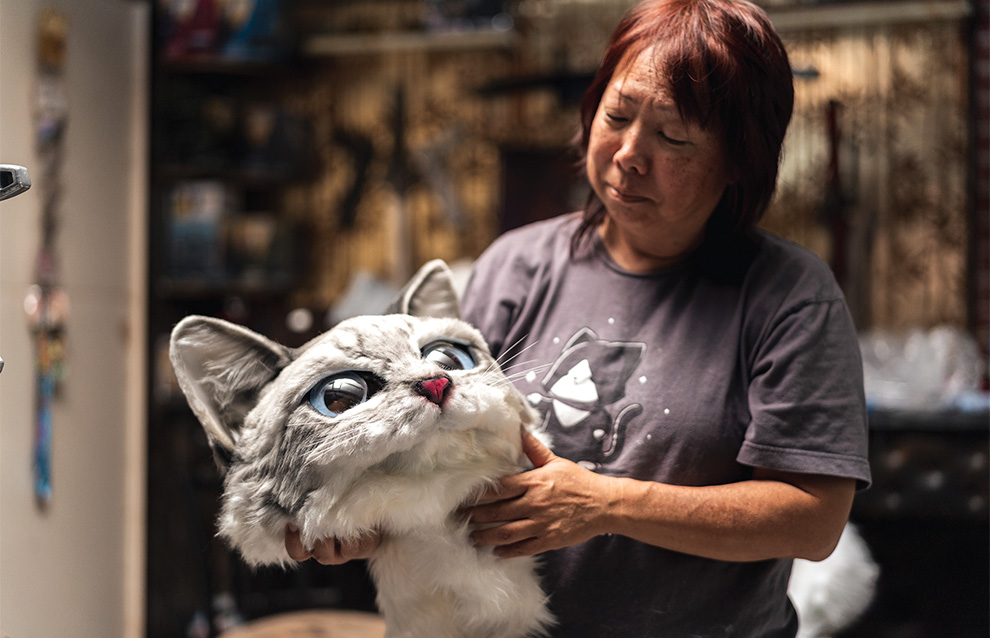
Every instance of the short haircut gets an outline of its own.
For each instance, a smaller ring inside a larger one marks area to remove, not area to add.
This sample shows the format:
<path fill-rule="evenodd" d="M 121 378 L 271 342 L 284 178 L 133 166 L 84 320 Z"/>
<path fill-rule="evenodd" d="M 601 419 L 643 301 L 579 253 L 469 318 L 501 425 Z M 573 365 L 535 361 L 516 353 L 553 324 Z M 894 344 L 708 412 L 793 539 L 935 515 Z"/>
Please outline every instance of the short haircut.
<path fill-rule="evenodd" d="M 613 33 L 595 76 L 580 105 L 581 129 L 574 141 L 582 161 L 586 161 L 592 123 L 603 95 L 618 66 L 651 49 L 659 76 L 670 90 L 681 117 L 719 135 L 733 181 L 727 187 L 709 223 L 709 228 L 731 233 L 749 230 L 762 218 L 775 192 L 784 136 L 792 114 L 794 98 L 793 77 L 786 50 L 764 10 L 745 0 L 646 0 L 629 11 Z M 575 247 L 604 220 L 605 207 L 592 190 L 585 209 L 584 222 L 573 240 Z"/>

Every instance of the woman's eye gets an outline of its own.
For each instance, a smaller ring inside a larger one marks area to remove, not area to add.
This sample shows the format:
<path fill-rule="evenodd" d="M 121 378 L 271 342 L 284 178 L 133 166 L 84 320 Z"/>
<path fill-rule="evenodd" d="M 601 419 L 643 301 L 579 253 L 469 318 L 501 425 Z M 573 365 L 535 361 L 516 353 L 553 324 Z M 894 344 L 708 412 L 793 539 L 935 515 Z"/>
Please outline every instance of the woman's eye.
<path fill-rule="evenodd" d="M 682 146 L 688 143 L 686 140 L 683 140 L 672 138 L 662 132 L 658 133 L 662 139 L 669 144 L 673 146 Z"/>
<path fill-rule="evenodd" d="M 469 370 L 475 367 L 476 363 L 467 346 L 447 341 L 437 341 L 426 346 L 422 352 L 424 360 L 435 364 L 446 370 Z"/>
<path fill-rule="evenodd" d="M 338 416 L 347 410 L 367 401 L 373 391 L 367 379 L 361 375 L 351 372 L 346 372 L 329 377 L 315 386 L 309 393 L 309 401 L 313 408 L 322 414 L 332 417 Z"/>

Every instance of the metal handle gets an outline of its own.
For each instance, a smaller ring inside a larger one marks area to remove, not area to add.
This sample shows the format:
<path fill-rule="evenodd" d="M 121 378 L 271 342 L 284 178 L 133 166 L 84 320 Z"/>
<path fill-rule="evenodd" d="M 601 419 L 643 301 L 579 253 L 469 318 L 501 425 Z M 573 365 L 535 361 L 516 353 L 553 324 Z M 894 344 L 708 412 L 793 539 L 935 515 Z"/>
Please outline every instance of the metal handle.
<path fill-rule="evenodd" d="M 17 165 L 0 165 L 0 201 L 11 198 L 29 189 L 31 185 L 30 177 L 27 168 Z"/>

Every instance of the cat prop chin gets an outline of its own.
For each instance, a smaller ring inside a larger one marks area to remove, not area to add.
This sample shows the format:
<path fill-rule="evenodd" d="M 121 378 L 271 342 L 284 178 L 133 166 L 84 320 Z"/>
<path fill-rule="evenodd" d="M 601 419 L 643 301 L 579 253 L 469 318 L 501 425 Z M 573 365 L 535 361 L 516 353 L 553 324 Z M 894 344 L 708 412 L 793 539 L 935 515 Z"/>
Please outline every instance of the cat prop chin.
<path fill-rule="evenodd" d="M 349 319 L 297 349 L 289 349 L 241 326 L 208 317 L 186 317 L 172 331 L 170 355 L 180 387 L 205 430 L 225 480 L 218 526 L 220 535 L 252 565 L 294 565 L 284 546 L 286 525 L 296 525 L 306 547 L 327 538 L 352 539 L 380 530 L 383 540 L 370 564 L 389 638 L 519 638 L 542 635 L 552 621 L 537 579 L 534 558 L 496 559 L 488 549 L 473 548 L 457 509 L 506 475 L 520 471 L 526 463 L 521 447 L 520 423 L 529 428 L 535 421 L 532 409 L 503 374 L 477 330 L 459 319 L 459 306 L 448 267 L 437 260 L 421 268 L 385 315 Z"/>

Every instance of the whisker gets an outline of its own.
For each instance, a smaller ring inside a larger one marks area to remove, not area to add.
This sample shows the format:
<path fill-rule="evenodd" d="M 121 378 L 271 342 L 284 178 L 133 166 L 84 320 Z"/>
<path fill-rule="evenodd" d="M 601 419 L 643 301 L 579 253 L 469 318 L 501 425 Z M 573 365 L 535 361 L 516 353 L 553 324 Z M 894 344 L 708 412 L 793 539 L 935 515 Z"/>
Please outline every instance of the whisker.
<path fill-rule="evenodd" d="M 502 357 L 507 355 L 512 352 L 512 350 L 518 346 L 523 340 L 530 335 L 526 334 L 521 337 L 516 341 L 503 350 L 497 359 L 501 359 Z"/>
<path fill-rule="evenodd" d="M 523 348 L 503 361 L 502 359 L 511 353 L 513 349 L 521 343 L 527 336 L 522 337 L 515 342 L 503 351 L 495 361 L 500 367 L 504 367 L 504 364 L 507 364 L 521 355 L 531 348 L 539 344 L 539 340 Z"/>
<path fill-rule="evenodd" d="M 547 363 L 518 370 L 512 373 L 499 375 L 496 371 L 492 371 L 490 374 L 486 374 L 484 378 L 486 382 L 495 387 L 509 383 L 513 383 L 514 381 L 525 377 L 532 373 L 537 373 L 542 372 L 550 368 L 553 364 Z M 523 366 L 523 363 L 518 364 Z"/>
<path fill-rule="evenodd" d="M 542 364 L 544 365 L 532 366 L 517 370 L 508 374 L 500 373 L 494 371 L 485 377 L 485 380 L 494 383 L 504 379 L 512 381 L 524 378 L 532 374 L 542 372 L 548 368 L 550 364 Z"/>
<path fill-rule="evenodd" d="M 302 452 L 304 455 L 321 447 L 331 447 L 348 444 L 359 438 L 364 432 L 360 429 L 352 429 L 344 431 L 330 433 L 321 438 L 314 439 Z M 324 421 L 317 420 L 297 422 L 292 427 L 319 426 L 325 425 Z"/>
<path fill-rule="evenodd" d="M 525 377 L 531 373 L 538 373 L 543 372 L 552 367 L 553 363 L 547 363 L 516 371 L 510 374 L 505 375 L 506 378 L 512 380 Z"/>
<path fill-rule="evenodd" d="M 539 342 L 535 342 L 508 357 L 506 356 L 522 341 L 522 337 L 508 348 L 486 368 L 483 374 L 487 375 L 491 373 L 502 374 L 506 374 L 508 371 L 521 365 L 526 365 L 536 360 L 531 360 L 522 362 L 518 362 L 510 366 L 505 365 L 523 355 L 526 351 L 535 346 Z"/>
<path fill-rule="evenodd" d="M 519 372 L 519 368 L 539 362 L 539 359 L 528 359 L 530 360 L 520 361 L 515 363 L 511 366 L 502 369 L 503 374 L 515 374 Z M 553 364 L 546 363 L 542 363 L 533 367 L 533 369 L 540 368 L 546 368 Z"/>

